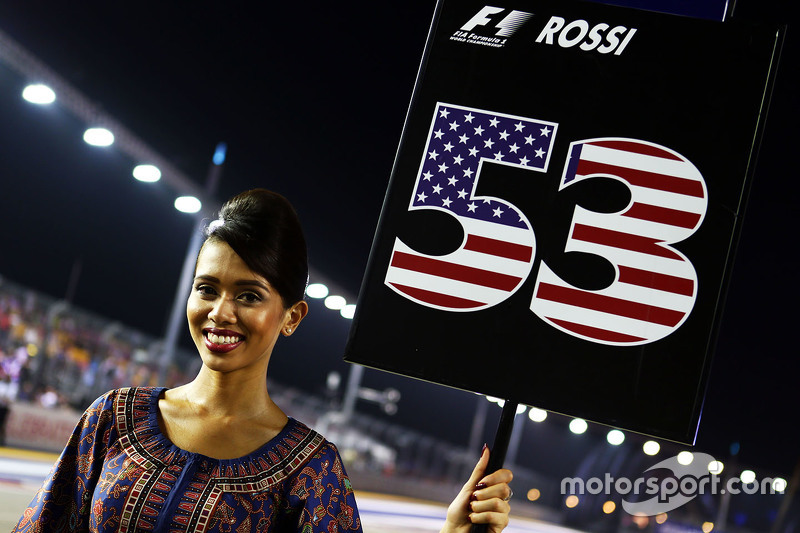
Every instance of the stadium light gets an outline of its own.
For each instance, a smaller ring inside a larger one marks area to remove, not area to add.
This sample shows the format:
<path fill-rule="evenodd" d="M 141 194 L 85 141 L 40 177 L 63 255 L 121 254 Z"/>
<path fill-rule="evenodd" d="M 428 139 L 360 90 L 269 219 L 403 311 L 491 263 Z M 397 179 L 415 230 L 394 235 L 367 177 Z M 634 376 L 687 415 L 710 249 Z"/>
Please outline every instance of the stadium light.
<path fill-rule="evenodd" d="M 783 478 L 778 477 L 773 479 L 771 486 L 775 492 L 783 493 L 787 487 L 787 481 Z"/>
<path fill-rule="evenodd" d="M 619 445 L 623 443 L 625 439 L 625 435 L 621 430 L 613 429 L 608 432 L 607 436 L 607 440 L 610 444 L 615 446 Z"/>
<path fill-rule="evenodd" d="M 717 475 L 721 474 L 724 468 L 724 463 L 720 461 L 714 460 L 709 463 L 708 469 L 711 474 Z"/>
<path fill-rule="evenodd" d="M 694 457 L 692 453 L 687 451 L 681 451 L 677 456 L 677 460 L 679 464 L 686 466 L 692 463 Z"/>
<path fill-rule="evenodd" d="M 315 298 L 324 298 L 329 295 L 329 290 L 327 286 L 321 283 L 315 283 L 309 284 L 306 289 L 306 293 L 308 297 Z"/>
<path fill-rule="evenodd" d="M 643 444 L 643 450 L 646 455 L 653 456 L 659 453 L 660 449 L 660 446 L 658 442 L 650 440 Z"/>
<path fill-rule="evenodd" d="M 588 425 L 586 421 L 580 418 L 574 418 L 569 424 L 569 428 L 572 433 L 577 434 L 582 434 L 588 429 Z"/>
<path fill-rule="evenodd" d="M 95 127 L 93 128 L 88 128 L 84 133 L 83 138 L 86 143 L 93 146 L 106 147 L 112 145 L 114 142 L 114 136 L 112 132 L 105 128 L 99 127 Z"/>
<path fill-rule="evenodd" d="M 52 104 L 56 99 L 56 94 L 51 88 L 43 84 L 30 84 L 24 88 L 22 95 L 25 100 L 31 103 L 42 105 Z"/>
<path fill-rule="evenodd" d="M 348 304 L 343 307 L 340 311 L 341 316 L 347 319 L 353 319 L 355 312 L 355 308 L 356 308 L 355 304 Z"/>
<path fill-rule="evenodd" d="M 345 307 L 347 303 L 344 297 L 336 295 L 332 295 L 325 298 L 324 303 L 327 308 L 333 310 L 340 310 Z"/>
<path fill-rule="evenodd" d="M 134 167 L 132 174 L 137 180 L 150 183 L 159 181 L 161 177 L 161 172 L 156 166 L 148 164 L 141 164 Z"/>
<path fill-rule="evenodd" d="M 182 196 L 175 199 L 174 206 L 177 210 L 182 212 L 191 214 L 199 212 L 202 207 L 200 200 L 193 196 Z"/>
<path fill-rule="evenodd" d="M 739 477 L 742 483 L 747 484 L 753 483 L 756 479 L 756 475 L 754 471 L 750 470 L 743 470 Z"/>
<path fill-rule="evenodd" d="M 547 411 L 532 407 L 531 408 L 528 415 L 531 421 L 536 422 L 540 422 L 544 421 L 547 417 Z"/>

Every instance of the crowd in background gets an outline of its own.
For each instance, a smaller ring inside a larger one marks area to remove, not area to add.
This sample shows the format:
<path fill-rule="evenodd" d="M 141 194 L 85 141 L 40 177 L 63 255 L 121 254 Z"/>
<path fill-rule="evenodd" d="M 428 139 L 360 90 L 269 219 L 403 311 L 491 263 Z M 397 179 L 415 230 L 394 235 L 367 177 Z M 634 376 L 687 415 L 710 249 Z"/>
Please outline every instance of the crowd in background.
<path fill-rule="evenodd" d="M 159 377 L 158 358 L 160 347 L 159 341 L 141 333 L 73 307 L 63 301 L 53 299 L 4 280 L 0 284 L 0 403 L 7 404 L 13 401 L 36 403 L 46 407 L 56 407 L 68 405 L 81 410 L 96 397 L 111 389 L 126 386 L 156 385 Z M 190 363 L 172 365 L 166 375 L 166 384 L 173 386 L 186 381 L 196 368 Z M 181 354 L 176 359 L 179 364 L 191 355 Z"/>

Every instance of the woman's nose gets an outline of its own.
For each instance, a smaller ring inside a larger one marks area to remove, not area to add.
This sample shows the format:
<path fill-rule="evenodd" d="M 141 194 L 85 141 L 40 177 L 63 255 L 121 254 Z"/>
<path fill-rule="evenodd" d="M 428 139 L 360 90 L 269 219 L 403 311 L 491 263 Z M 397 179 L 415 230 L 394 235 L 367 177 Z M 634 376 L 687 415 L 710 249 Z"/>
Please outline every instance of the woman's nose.
<path fill-rule="evenodd" d="M 220 297 L 217 300 L 209 313 L 209 319 L 217 324 L 234 323 L 236 320 L 236 311 L 235 302 L 231 299 Z"/>

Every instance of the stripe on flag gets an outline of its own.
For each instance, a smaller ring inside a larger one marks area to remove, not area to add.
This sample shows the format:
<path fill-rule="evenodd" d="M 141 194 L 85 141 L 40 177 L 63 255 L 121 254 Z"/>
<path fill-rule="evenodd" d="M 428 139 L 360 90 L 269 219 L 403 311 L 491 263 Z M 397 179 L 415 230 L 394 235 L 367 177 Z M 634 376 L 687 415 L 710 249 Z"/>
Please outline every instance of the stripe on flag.
<path fill-rule="evenodd" d="M 471 311 L 493 306 L 505 300 L 520 287 L 529 274 L 535 255 L 535 238 L 527 218 L 511 204 L 497 198 L 476 196 L 475 191 L 483 165 L 490 162 L 536 172 L 545 172 L 547 168 L 557 127 L 554 123 L 467 107 L 437 103 L 425 148 L 422 154 L 409 209 L 432 209 L 446 211 L 460 222 L 464 230 L 464 238 L 460 247 L 452 253 L 436 256 L 419 253 L 396 238 L 385 278 L 386 285 L 405 297 L 426 306 L 453 311 Z"/>
<path fill-rule="evenodd" d="M 617 267 L 618 276 L 611 285 L 601 290 L 588 290 L 574 287 L 563 280 L 544 263 L 540 266 L 531 307 L 532 311 L 562 331 L 595 342 L 621 345 L 642 344 L 663 338 L 679 328 L 693 308 L 697 292 L 697 275 L 689 260 L 671 245 L 689 237 L 701 224 L 707 208 L 706 188 L 702 176 L 693 164 L 678 154 L 663 147 L 633 139 L 598 139 L 573 143 L 562 181 L 561 188 L 582 180 L 597 177 L 611 177 L 627 183 L 632 197 L 629 206 L 619 213 L 595 213 L 579 207 L 575 209 L 571 230 L 565 251 L 579 251 L 604 257 Z"/>

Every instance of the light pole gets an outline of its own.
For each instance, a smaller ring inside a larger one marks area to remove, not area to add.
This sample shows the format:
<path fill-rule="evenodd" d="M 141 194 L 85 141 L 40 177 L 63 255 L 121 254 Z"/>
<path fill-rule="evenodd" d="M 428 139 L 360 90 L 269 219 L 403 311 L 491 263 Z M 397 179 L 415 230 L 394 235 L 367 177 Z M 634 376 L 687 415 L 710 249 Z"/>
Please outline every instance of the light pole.
<path fill-rule="evenodd" d="M 196 260 L 204 239 L 203 231 L 204 229 L 203 214 L 197 214 L 196 221 L 185 256 L 163 343 L 159 360 L 159 383 L 166 385 L 169 369 L 175 358 L 175 351 L 179 332 L 185 322 L 185 315 L 186 303 L 194 274 Z M 226 147 L 225 143 L 219 143 L 216 147 L 213 159 L 209 167 L 206 182 L 206 197 L 210 199 L 216 192 L 225 159 Z"/>

